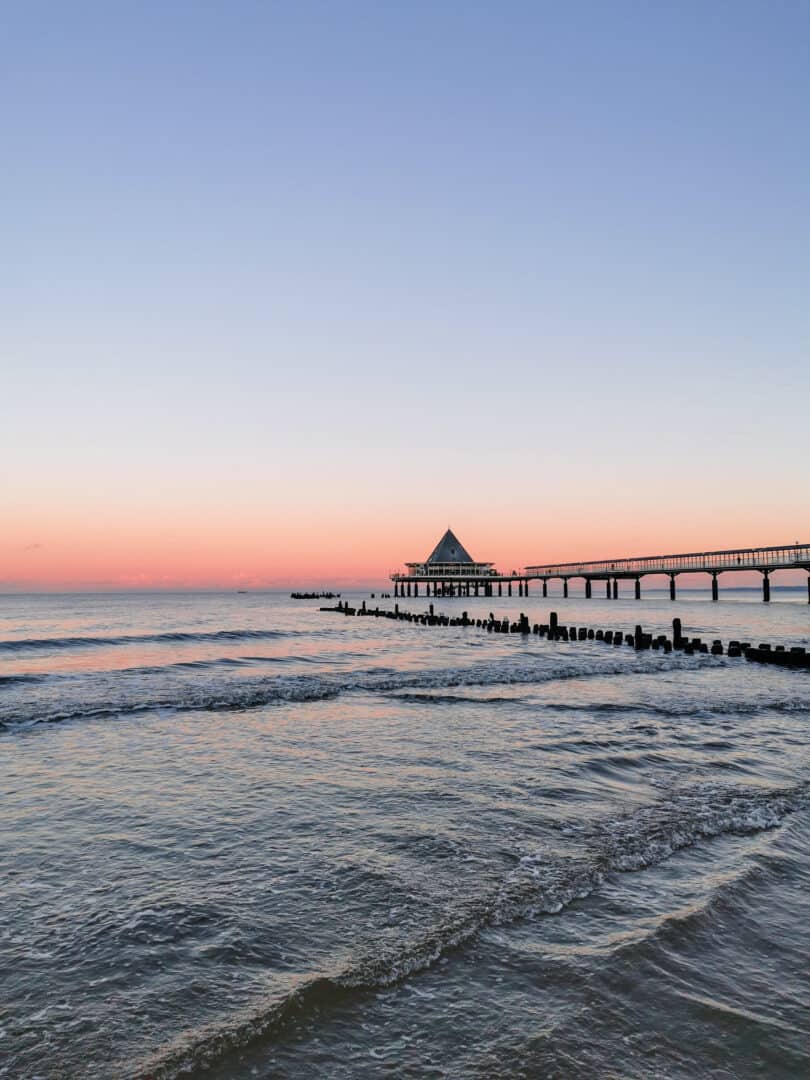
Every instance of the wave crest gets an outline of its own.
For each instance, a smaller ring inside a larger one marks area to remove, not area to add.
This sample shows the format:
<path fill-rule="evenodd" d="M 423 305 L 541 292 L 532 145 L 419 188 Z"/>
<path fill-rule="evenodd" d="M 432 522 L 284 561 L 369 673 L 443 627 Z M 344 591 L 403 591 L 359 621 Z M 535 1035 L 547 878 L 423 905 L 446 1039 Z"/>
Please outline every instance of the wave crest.
<path fill-rule="evenodd" d="M 417 938 L 391 945 L 383 944 L 335 969 L 300 977 L 292 989 L 218 1025 L 182 1035 L 173 1045 L 126 1074 L 132 1080 L 171 1080 L 185 1072 L 208 1066 L 262 1038 L 282 1035 L 292 1017 L 342 1002 L 348 995 L 365 993 L 392 984 L 432 965 L 446 952 L 467 942 L 485 928 L 539 915 L 555 915 L 596 890 L 608 874 L 642 871 L 699 842 L 726 834 L 744 835 L 778 827 L 787 815 L 807 805 L 810 784 L 804 783 L 794 788 L 772 791 L 711 788 L 708 784 L 674 794 L 659 803 L 582 829 L 587 854 L 579 858 L 549 860 L 541 852 L 525 854 L 497 888 L 484 896 L 457 900 L 443 921 Z"/>

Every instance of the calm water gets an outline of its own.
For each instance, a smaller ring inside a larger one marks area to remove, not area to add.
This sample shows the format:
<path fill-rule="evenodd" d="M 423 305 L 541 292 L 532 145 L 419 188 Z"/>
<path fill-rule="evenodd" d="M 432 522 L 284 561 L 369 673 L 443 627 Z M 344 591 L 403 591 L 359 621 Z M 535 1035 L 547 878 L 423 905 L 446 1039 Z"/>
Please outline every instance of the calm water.
<path fill-rule="evenodd" d="M 793 1077 L 810 1074 L 810 673 L 771 669 L 721 657 L 639 654 L 594 643 L 561 644 L 320 614 L 315 603 L 258 595 L 0 597 L 0 1077 L 280 1077 Z M 693 635 L 810 645 L 810 608 L 801 589 L 764 606 L 754 593 L 726 593 L 718 605 L 699 598 L 627 600 L 435 600 L 439 610 L 546 620 L 552 606 L 567 624 L 664 631 L 676 612 Z"/>

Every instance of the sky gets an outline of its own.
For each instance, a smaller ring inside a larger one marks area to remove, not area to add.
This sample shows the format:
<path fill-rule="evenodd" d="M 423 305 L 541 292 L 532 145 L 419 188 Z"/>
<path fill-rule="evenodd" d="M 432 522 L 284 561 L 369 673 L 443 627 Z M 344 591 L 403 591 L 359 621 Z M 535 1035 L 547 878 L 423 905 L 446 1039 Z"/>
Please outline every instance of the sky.
<path fill-rule="evenodd" d="M 0 590 L 260 586 L 380 581 L 407 560 L 423 559 L 449 524 L 474 556 L 502 566 L 810 541 L 807 465 L 810 455 L 810 4 L 805 0 L 682 0 L 678 3 L 431 0 L 324 3 L 187 0 L 29 2 L 0 4 Z"/>

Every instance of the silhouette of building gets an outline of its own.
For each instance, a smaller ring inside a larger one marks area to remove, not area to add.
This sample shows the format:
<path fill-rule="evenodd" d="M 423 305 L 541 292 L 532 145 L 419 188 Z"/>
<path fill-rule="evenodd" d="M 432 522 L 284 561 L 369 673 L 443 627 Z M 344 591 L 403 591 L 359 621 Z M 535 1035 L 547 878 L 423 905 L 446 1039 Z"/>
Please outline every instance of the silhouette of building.
<path fill-rule="evenodd" d="M 449 527 L 424 562 L 407 562 L 408 576 L 422 578 L 437 578 L 441 579 L 457 577 L 468 579 L 479 577 L 489 578 L 495 574 L 492 562 L 476 562 Z"/>

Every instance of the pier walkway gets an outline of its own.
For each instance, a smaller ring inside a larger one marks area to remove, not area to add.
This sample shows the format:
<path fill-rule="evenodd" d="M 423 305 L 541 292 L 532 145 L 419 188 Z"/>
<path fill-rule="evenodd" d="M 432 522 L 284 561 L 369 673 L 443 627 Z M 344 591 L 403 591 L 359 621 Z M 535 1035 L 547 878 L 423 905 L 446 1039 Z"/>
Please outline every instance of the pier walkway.
<path fill-rule="evenodd" d="M 712 598 L 718 600 L 718 574 L 727 572 L 757 571 L 763 574 L 763 600 L 770 600 L 770 573 L 775 570 L 790 569 L 802 569 L 810 572 L 810 544 L 798 544 L 772 547 L 736 549 L 706 552 L 651 556 L 573 563 L 526 566 L 525 577 L 539 579 L 545 582 L 551 579 L 561 579 L 567 596 L 567 582 L 573 578 L 584 578 L 586 585 L 586 596 L 592 596 L 592 581 L 606 581 L 606 596 L 618 597 L 618 580 L 632 579 L 635 583 L 636 598 L 640 598 L 640 582 L 642 577 L 650 575 L 665 575 L 669 577 L 671 599 L 675 600 L 676 592 L 675 578 L 681 573 L 706 573 L 711 576 Z M 808 600 L 810 603 L 810 577 L 808 577 Z"/>

